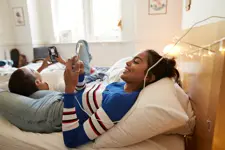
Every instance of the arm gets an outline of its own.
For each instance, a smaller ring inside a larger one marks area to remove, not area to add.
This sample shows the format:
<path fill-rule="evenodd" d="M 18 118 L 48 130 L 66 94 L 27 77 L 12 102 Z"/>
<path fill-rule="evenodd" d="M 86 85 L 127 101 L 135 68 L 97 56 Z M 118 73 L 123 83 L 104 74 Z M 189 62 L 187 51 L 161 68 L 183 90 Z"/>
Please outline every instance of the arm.
<path fill-rule="evenodd" d="M 84 74 L 80 74 L 78 80 L 78 82 L 75 89 L 75 92 L 81 91 L 81 90 L 85 89 L 86 85 L 86 84 L 84 80 L 85 76 Z"/>
<path fill-rule="evenodd" d="M 53 63 L 50 62 L 50 58 L 48 55 L 48 57 L 44 59 L 42 65 L 38 68 L 37 72 L 38 71 L 39 73 L 49 66 L 53 64 Z M 60 63 L 64 65 L 66 65 L 66 63 L 61 57 L 60 55 L 58 58 L 55 59 Z"/>
<path fill-rule="evenodd" d="M 60 64 L 66 65 L 66 61 L 59 55 L 60 56 L 56 57 L 57 62 L 62 63 Z"/>
<path fill-rule="evenodd" d="M 48 57 L 44 59 L 41 66 L 36 70 L 39 72 L 39 73 L 46 68 L 51 65 L 53 64 L 48 62 L 50 62 L 50 58 Z"/>
<path fill-rule="evenodd" d="M 62 128 L 63 132 L 64 142 L 66 146 L 72 148 L 77 147 L 95 139 L 107 131 L 114 126 L 114 122 L 119 120 L 125 115 L 132 105 L 123 103 L 120 102 L 124 100 L 124 98 L 122 95 L 116 94 L 104 100 L 105 101 L 99 109 L 89 118 L 82 124 L 79 123 L 79 118 L 77 118 L 75 104 L 75 99 L 74 94 L 64 94 L 64 105 L 62 123 Z"/>

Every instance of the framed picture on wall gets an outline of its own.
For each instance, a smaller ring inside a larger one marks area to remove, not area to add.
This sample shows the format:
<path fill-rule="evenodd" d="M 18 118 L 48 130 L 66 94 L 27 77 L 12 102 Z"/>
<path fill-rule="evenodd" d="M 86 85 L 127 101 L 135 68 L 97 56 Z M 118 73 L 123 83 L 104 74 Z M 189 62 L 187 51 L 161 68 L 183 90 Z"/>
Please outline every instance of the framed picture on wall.
<path fill-rule="evenodd" d="M 168 0 L 148 0 L 148 11 L 149 15 L 157 15 L 166 14 L 167 12 L 167 10 Z"/>
<path fill-rule="evenodd" d="M 11 8 L 13 9 L 13 14 L 16 27 L 17 26 L 25 26 L 25 21 L 23 9 L 22 7 L 13 7 L 15 8 Z"/>

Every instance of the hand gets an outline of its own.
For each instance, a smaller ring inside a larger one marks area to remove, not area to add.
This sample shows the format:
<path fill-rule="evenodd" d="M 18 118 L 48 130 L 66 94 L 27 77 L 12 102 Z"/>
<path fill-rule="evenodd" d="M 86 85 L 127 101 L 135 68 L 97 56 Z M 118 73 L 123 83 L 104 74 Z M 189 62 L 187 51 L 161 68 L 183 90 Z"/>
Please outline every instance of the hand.
<path fill-rule="evenodd" d="M 37 71 L 39 72 L 39 73 L 46 68 L 51 65 L 53 64 L 50 62 L 50 58 L 48 55 L 48 57 L 44 59 L 41 66 L 40 65 L 40 69 L 39 67 Z"/>
<path fill-rule="evenodd" d="M 78 62 L 80 66 L 80 70 L 79 75 L 85 74 L 84 73 L 84 64 L 80 59 Z"/>
<path fill-rule="evenodd" d="M 77 63 L 79 63 L 80 68 L 79 75 L 85 74 L 84 73 L 84 64 L 80 59 L 79 61 L 79 56 L 75 56 L 73 57 L 74 59 L 74 64 Z"/>
<path fill-rule="evenodd" d="M 52 65 L 51 60 L 50 62 L 50 57 L 48 55 L 48 57 L 44 59 L 41 66 L 43 69 L 48 67 L 48 66 Z"/>
<path fill-rule="evenodd" d="M 69 59 L 66 63 L 66 68 L 64 72 L 64 76 L 65 88 L 65 92 L 68 93 L 74 93 L 75 88 L 78 82 L 78 80 L 80 72 L 80 67 L 81 63 L 79 61 L 78 63 L 78 58 L 76 56 L 71 59 Z"/>
<path fill-rule="evenodd" d="M 66 65 L 66 63 L 62 58 L 60 55 L 57 57 L 56 58 L 57 62 L 62 63 L 60 64 Z"/>

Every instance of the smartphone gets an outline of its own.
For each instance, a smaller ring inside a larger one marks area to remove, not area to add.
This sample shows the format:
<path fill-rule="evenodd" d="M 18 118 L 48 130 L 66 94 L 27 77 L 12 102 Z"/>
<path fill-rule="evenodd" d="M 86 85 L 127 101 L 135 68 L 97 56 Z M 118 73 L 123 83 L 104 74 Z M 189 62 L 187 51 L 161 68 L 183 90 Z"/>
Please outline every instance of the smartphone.
<path fill-rule="evenodd" d="M 56 63 L 57 62 L 56 58 L 58 57 L 58 52 L 55 46 L 50 47 L 48 48 L 49 54 L 50 59 L 52 63 Z"/>
<path fill-rule="evenodd" d="M 84 43 L 77 43 L 76 48 L 76 57 L 77 55 L 79 59 L 80 54 L 83 44 Z M 75 71 L 75 64 L 73 62 L 72 66 L 72 70 Z"/>
<path fill-rule="evenodd" d="M 83 46 L 83 43 L 78 43 L 77 47 L 76 48 L 76 55 L 79 57 L 80 56 L 80 52 Z"/>

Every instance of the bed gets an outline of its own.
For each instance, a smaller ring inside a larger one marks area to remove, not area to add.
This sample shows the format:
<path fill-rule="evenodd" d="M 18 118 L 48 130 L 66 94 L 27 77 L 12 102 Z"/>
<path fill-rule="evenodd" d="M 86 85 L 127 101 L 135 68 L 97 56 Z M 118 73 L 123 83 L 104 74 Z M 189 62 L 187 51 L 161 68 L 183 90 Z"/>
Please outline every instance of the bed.
<path fill-rule="evenodd" d="M 197 117 L 195 131 L 193 136 L 186 136 L 185 141 L 183 136 L 174 134 L 167 134 L 159 135 L 137 144 L 121 148 L 102 148 L 104 149 L 113 150 L 122 149 L 126 150 L 130 149 L 151 150 L 184 150 L 185 144 L 186 141 L 186 150 L 211 150 L 213 145 L 223 145 L 219 142 L 218 138 L 223 136 L 219 132 L 221 126 L 216 116 L 220 118 L 222 113 L 221 114 L 222 108 L 218 107 L 218 103 L 223 101 L 224 95 L 220 87 L 225 85 L 224 76 L 225 65 L 224 62 L 224 55 L 217 51 L 213 56 L 207 57 L 202 53 L 193 57 L 187 55 L 183 55 L 178 58 L 178 66 L 181 73 L 184 88 L 190 97 Z M 6 119 L 0 118 L 0 149 L 32 149 L 36 150 L 43 149 L 68 149 L 64 146 L 61 133 L 45 134 L 37 134 L 25 132 L 22 131 L 5 120 Z M 80 150 L 96 150 L 95 143 L 90 143 L 86 145 L 78 148 Z M 56 71 L 60 74 L 60 70 L 53 69 L 46 72 L 49 76 Z M 187 48 L 187 50 L 191 51 L 189 45 L 181 45 Z M 215 45 L 215 49 L 219 50 L 219 45 Z M 208 28 L 204 28 L 205 31 L 209 30 Z M 188 39 L 192 39 L 191 35 Z M 219 66 L 214 68 L 213 66 Z"/>
<path fill-rule="evenodd" d="M 33 150 L 40 149 L 59 150 L 68 149 L 64 145 L 63 140 L 62 133 L 42 134 L 33 133 L 29 132 L 25 132 L 13 125 L 3 118 L 1 116 L 0 121 L 1 130 L 0 128 L 0 149 L 35 149 Z M 98 148 L 95 143 L 89 143 L 76 149 L 81 150 L 100 150 L 102 149 L 115 150 L 119 149 L 124 150 L 136 149 L 145 150 L 151 149 L 152 150 L 184 150 L 185 145 L 184 143 L 184 139 L 183 135 L 173 134 L 160 134 L 162 135 L 155 136 L 147 140 L 128 146 L 116 148 Z M 59 86 L 64 84 L 62 78 L 64 67 L 59 64 L 54 64 L 42 73 L 44 77 L 50 84 L 54 84 L 56 80 L 60 83 L 52 87 L 56 90 L 60 90 Z M 122 59 L 123 64 L 121 64 L 121 61 L 117 62 L 113 67 L 108 70 L 109 74 L 106 73 L 111 80 L 103 80 L 108 83 L 106 84 L 120 80 L 118 74 L 121 73 L 123 67 L 125 63 L 126 59 L 130 59 L 131 58 Z M 32 63 L 27 66 L 34 69 L 39 67 L 41 63 Z M 8 72 L 6 76 L 9 77 L 12 71 Z M 7 82 L 7 79 L 4 80 Z"/>

